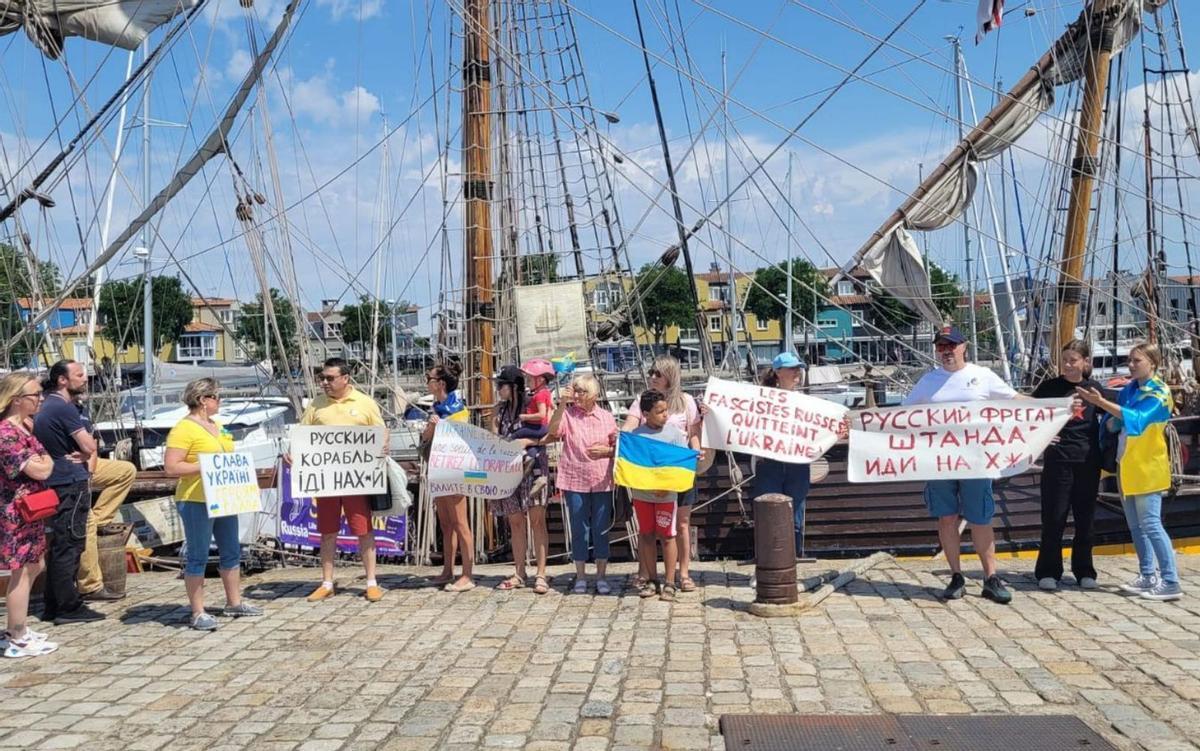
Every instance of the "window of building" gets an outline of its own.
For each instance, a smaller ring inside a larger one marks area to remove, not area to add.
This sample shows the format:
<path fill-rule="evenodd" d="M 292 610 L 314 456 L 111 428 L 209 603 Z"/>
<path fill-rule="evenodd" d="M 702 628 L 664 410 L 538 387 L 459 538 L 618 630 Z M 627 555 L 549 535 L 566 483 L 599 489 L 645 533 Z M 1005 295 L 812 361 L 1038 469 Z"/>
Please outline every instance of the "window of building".
<path fill-rule="evenodd" d="M 769 321 L 760 318 L 756 318 L 756 330 L 761 332 L 768 331 Z"/>
<path fill-rule="evenodd" d="M 1100 316 L 1107 316 L 1107 306 L 1105 301 L 1101 301 L 1097 303 L 1097 314 Z"/>
<path fill-rule="evenodd" d="M 722 331 L 722 322 L 720 316 L 709 316 L 709 331 L 713 333 L 718 333 Z"/>
<path fill-rule="evenodd" d="M 341 322 L 325 322 L 325 338 L 341 338 Z"/>
<path fill-rule="evenodd" d="M 679 331 L 679 338 L 682 340 L 698 340 L 697 330 L 694 328 L 681 328 Z"/>
<path fill-rule="evenodd" d="M 854 287 L 853 282 L 846 280 L 838 282 L 836 290 L 838 296 L 849 296 L 854 294 Z"/>
<path fill-rule="evenodd" d="M 818 317 L 816 322 L 818 327 L 823 328 L 835 328 L 838 326 L 838 322 L 836 318 Z"/>
<path fill-rule="evenodd" d="M 230 308 L 219 310 L 219 320 L 224 324 L 230 325 L 236 323 L 237 318 L 236 311 Z"/>
<path fill-rule="evenodd" d="M 728 287 L 724 284 L 711 284 L 709 287 L 709 301 L 716 302 L 728 302 Z"/>
<path fill-rule="evenodd" d="M 205 334 L 183 334 L 177 343 L 176 360 L 210 360 L 216 358 L 216 336 Z"/>
<path fill-rule="evenodd" d="M 603 312 L 608 312 L 609 300 L 609 294 L 607 289 L 601 288 L 597 288 L 593 294 L 593 305 L 599 310 Z"/>

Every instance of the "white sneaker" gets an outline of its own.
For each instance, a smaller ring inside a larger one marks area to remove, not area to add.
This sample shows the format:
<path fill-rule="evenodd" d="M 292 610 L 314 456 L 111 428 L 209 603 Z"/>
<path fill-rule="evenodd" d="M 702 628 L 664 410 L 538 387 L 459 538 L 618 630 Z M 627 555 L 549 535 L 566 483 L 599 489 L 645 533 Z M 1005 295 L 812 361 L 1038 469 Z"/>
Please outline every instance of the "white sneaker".
<path fill-rule="evenodd" d="M 573 593 L 578 594 L 586 594 L 588 589 L 587 581 L 584 577 L 577 578 L 573 587 Z"/>
<path fill-rule="evenodd" d="M 7 644 L 3 651 L 3 657 L 8 658 L 17 658 L 43 656 L 58 650 L 58 645 L 53 642 L 45 641 L 44 637 L 40 639 L 33 639 L 31 633 L 27 633 L 23 638 L 17 639 L 7 636 Z"/>
<path fill-rule="evenodd" d="M 1038 580 L 1038 585 L 1039 589 L 1047 591 L 1056 591 L 1058 588 L 1058 582 L 1056 579 L 1049 577 L 1044 577 Z"/>
<path fill-rule="evenodd" d="M 1082 577 L 1078 582 L 1080 589 L 1091 590 L 1098 589 L 1098 584 L 1096 579 L 1091 577 Z"/>

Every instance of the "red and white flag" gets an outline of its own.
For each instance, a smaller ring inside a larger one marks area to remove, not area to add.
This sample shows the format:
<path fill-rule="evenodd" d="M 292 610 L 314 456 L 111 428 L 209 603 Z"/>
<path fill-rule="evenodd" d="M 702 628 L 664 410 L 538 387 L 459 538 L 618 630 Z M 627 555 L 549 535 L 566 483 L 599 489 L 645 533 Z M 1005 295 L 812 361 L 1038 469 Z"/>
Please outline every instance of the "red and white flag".
<path fill-rule="evenodd" d="M 1004 5 L 1004 0 L 979 0 L 977 15 L 978 30 L 975 39 L 976 44 L 980 43 L 985 34 L 1001 25 Z"/>

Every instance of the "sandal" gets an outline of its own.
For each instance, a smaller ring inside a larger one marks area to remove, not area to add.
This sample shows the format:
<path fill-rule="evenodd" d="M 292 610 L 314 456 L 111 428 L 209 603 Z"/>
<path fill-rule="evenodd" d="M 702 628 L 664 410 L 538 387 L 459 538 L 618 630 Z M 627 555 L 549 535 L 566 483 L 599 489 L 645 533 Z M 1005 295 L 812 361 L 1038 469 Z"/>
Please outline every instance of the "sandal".
<path fill-rule="evenodd" d="M 679 591 L 687 593 L 696 591 L 697 586 L 691 577 L 683 577 L 679 583 Z"/>
<path fill-rule="evenodd" d="M 455 593 L 469 591 L 475 588 L 476 584 L 472 581 L 465 581 L 467 582 L 455 583 L 446 583 L 443 588 L 443 591 Z"/>
<path fill-rule="evenodd" d="M 525 584 L 525 580 L 518 576 L 514 575 L 502 581 L 497 585 L 496 589 L 503 591 L 507 591 L 524 588 Z"/>
<path fill-rule="evenodd" d="M 676 587 L 672 584 L 668 583 L 663 586 L 660 596 L 660 600 L 666 602 L 674 602 L 676 597 Z"/>
<path fill-rule="evenodd" d="M 640 598 L 647 598 L 655 596 L 657 593 L 657 588 L 655 582 L 648 580 L 643 580 L 638 588 L 638 594 Z"/>
<path fill-rule="evenodd" d="M 539 595 L 548 593 L 549 589 L 550 589 L 546 577 L 542 576 L 537 576 L 535 579 L 535 584 L 533 588 L 534 592 Z"/>

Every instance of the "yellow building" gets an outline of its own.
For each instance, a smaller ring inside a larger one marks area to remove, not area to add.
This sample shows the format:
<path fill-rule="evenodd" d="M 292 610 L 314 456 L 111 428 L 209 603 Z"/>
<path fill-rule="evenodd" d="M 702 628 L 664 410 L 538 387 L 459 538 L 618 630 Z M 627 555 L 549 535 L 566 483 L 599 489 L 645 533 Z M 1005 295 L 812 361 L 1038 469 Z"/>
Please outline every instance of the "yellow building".
<path fill-rule="evenodd" d="M 88 330 L 92 312 L 92 300 L 88 298 L 67 298 L 47 321 L 48 335 L 39 348 L 38 361 L 44 368 L 62 358 L 73 359 L 90 367 L 98 366 L 106 359 L 126 365 L 140 364 L 145 360 L 141 344 L 131 344 L 120 351 L 105 335 L 106 324 L 97 323 L 91 352 L 87 344 Z M 193 320 L 186 325 L 184 333 L 177 342 L 167 344 L 156 354 L 160 361 L 193 363 L 204 361 L 240 362 L 246 359 L 232 334 L 236 327 L 240 306 L 237 300 L 217 298 L 193 298 Z M 26 319 L 34 307 L 28 299 L 17 300 L 18 310 Z M 140 321 L 136 328 L 141 333 Z"/>
<path fill-rule="evenodd" d="M 714 359 L 719 363 L 724 359 L 733 329 L 732 318 L 734 312 L 743 306 L 753 280 L 753 274 L 738 273 L 735 277 L 736 299 L 731 297 L 728 273 L 710 272 L 696 275 L 694 281 L 704 317 L 707 336 L 713 347 Z M 634 282 L 628 275 L 609 274 L 586 279 L 584 287 L 589 299 L 588 311 L 594 327 L 611 319 L 633 288 Z M 779 353 L 782 340 L 782 326 L 778 320 L 761 320 L 747 312 L 737 323 L 737 340 L 742 363 L 749 346 L 760 362 L 769 360 Z M 664 348 L 693 365 L 699 366 L 699 335 L 694 327 L 668 326 L 661 343 L 654 340 L 653 332 L 635 324 L 632 337 L 644 354 Z M 636 353 L 628 336 L 612 342 L 601 342 L 597 347 L 598 364 L 607 371 L 618 371 L 632 367 Z"/>

